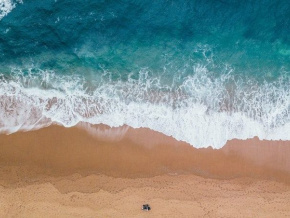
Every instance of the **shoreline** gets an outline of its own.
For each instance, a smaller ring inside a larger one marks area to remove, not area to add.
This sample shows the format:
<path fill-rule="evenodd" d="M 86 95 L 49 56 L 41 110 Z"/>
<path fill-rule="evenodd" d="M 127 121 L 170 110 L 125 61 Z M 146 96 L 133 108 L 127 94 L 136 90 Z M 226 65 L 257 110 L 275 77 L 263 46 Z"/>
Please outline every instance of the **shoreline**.
<path fill-rule="evenodd" d="M 285 182 L 290 181 L 290 141 L 267 141 L 256 138 L 245 140 L 230 140 L 222 149 L 204 148 L 198 149 L 186 143 L 145 128 L 137 129 L 126 127 L 110 128 L 104 125 L 95 126 L 94 131 L 88 132 L 84 125 L 69 128 L 53 125 L 42 129 L 26 132 L 19 132 L 9 135 L 0 135 L 0 166 L 11 165 L 26 165 L 34 167 L 41 167 L 56 174 L 67 172 L 74 173 L 79 171 L 98 172 L 109 176 L 126 177 L 154 176 L 167 173 L 180 174 L 192 174 L 209 178 L 226 179 L 246 177 L 269 179 Z"/>

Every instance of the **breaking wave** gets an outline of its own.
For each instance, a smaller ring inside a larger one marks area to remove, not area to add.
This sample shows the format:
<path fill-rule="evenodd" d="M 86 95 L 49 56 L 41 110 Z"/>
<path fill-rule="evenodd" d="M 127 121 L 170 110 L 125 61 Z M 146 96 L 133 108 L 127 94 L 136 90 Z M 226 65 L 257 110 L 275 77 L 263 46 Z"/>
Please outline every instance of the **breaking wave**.
<path fill-rule="evenodd" d="M 0 20 L 7 15 L 15 8 L 17 3 L 23 3 L 22 0 L 15 0 L 17 1 L 9 0 L 0 0 Z"/>
<path fill-rule="evenodd" d="M 263 82 L 235 77 L 230 70 L 226 73 L 213 77 L 204 65 L 196 65 L 193 69 L 194 73 L 181 81 L 183 82 L 167 85 L 161 82 L 160 78 L 152 76 L 147 70 L 141 70 L 137 79 L 129 74 L 126 80 L 110 81 L 105 74 L 98 79 L 89 81 L 81 76 L 59 75 L 52 71 L 31 71 L 24 73 L 20 70 L 14 70 L 9 76 L 2 74 L 0 78 L 0 133 L 13 133 L 19 131 L 27 131 L 41 128 L 55 123 L 67 127 L 74 126 L 80 122 L 85 122 L 91 124 L 104 124 L 114 127 L 125 125 L 135 128 L 146 127 L 189 143 L 197 148 L 212 146 L 219 149 L 229 140 L 234 138 L 245 139 L 257 136 L 261 139 L 274 140 L 290 140 L 290 96 L 289 77 L 283 77 L 271 82 Z"/>

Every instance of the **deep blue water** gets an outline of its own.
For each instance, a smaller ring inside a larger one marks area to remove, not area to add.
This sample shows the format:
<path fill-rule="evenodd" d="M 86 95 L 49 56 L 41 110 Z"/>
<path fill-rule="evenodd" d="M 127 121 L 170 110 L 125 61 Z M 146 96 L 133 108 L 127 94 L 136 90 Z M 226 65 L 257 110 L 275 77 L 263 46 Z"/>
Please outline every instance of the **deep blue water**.
<path fill-rule="evenodd" d="M 2 80 L 2 96 L 11 96 L 8 100 L 2 102 L 2 110 L 6 110 L 9 104 L 16 108 L 22 106 L 35 115 L 26 117 L 19 112 L 8 114 L 3 111 L 1 127 L 5 131 L 12 132 L 22 128 L 31 129 L 40 118 L 70 126 L 82 121 L 93 123 L 105 123 L 112 126 L 126 124 L 136 127 L 145 126 L 199 146 L 213 145 L 218 148 L 229 138 L 245 138 L 257 135 L 269 139 L 287 139 L 290 122 L 290 82 L 290 0 L 262 0 L 258 1 L 218 0 L 195 1 L 191 0 L 159 0 L 155 1 L 139 0 L 114 1 L 110 0 L 72 0 L 68 1 L 52 0 L 35 1 L 31 0 L 23 0 L 22 3 L 15 1 L 15 8 L 0 20 L 0 69 Z M 211 131 L 214 131 L 212 139 L 204 140 Z M 222 122 L 221 126 L 213 129 L 214 122 Z M 152 111 L 159 111 L 153 117 Z M 180 128 L 182 122 L 187 124 Z M 173 123 L 172 117 L 177 117 Z"/>
<path fill-rule="evenodd" d="M 33 64 L 42 68 L 55 69 L 60 69 L 59 74 L 64 69 L 70 71 L 74 68 L 88 68 L 95 73 L 104 67 L 113 72 L 118 71 L 125 74 L 132 71 L 137 71 L 145 67 L 158 74 L 168 63 L 171 68 L 169 74 L 173 75 L 183 68 L 191 75 L 191 65 L 196 63 L 207 64 L 206 58 L 211 59 L 217 66 L 211 66 L 218 75 L 219 68 L 226 64 L 234 68 L 236 73 L 272 77 L 280 75 L 282 67 L 289 72 L 290 62 L 290 4 L 289 0 L 279 1 L 264 0 L 260 1 L 215 1 L 169 0 L 147 1 L 142 0 L 110 1 L 75 0 L 65 1 L 44 0 L 40 1 L 26 0 L 23 4 L 19 4 L 10 14 L 1 20 L 0 29 L 0 50 L 2 67 L 14 65 L 26 65 Z"/>

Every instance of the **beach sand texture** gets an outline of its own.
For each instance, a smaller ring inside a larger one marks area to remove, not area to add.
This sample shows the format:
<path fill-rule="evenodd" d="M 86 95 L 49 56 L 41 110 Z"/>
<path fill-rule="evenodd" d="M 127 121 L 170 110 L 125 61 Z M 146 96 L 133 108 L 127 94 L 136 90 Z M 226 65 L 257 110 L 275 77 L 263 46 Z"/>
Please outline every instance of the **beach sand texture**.
<path fill-rule="evenodd" d="M 98 126 L 96 131 L 103 134 L 96 134 L 85 131 L 83 125 L 78 127 L 66 128 L 55 126 L 33 131 L 0 136 L 0 217 L 165 217 L 290 217 L 290 162 L 289 158 L 290 150 L 289 142 L 277 141 L 260 141 L 256 138 L 244 141 L 238 140 L 229 141 L 222 149 L 196 149 L 187 144 L 147 129 L 134 129 L 127 127 L 111 129 L 105 126 Z M 152 211 L 142 211 L 141 206 L 146 203 L 150 204 Z M 121 131 L 123 136 L 119 137 Z"/>

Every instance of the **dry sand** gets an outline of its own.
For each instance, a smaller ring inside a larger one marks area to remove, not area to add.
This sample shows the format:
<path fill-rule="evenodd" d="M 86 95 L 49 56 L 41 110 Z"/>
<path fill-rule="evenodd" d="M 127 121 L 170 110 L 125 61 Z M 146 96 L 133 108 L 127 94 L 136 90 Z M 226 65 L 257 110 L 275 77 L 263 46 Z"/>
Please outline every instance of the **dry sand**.
<path fill-rule="evenodd" d="M 92 128 L 82 123 L 78 128 L 66 128 L 54 126 L 31 132 L 20 132 L 10 135 L 0 135 L 0 217 L 165 217 L 290 217 L 290 142 L 273 141 L 260 141 L 256 138 L 244 141 L 234 140 L 228 142 L 222 149 L 216 150 L 211 148 L 203 149 L 196 149 L 186 143 L 178 142 L 172 138 L 146 129 L 135 130 L 128 127 L 112 129 L 102 126 Z M 152 208 L 151 212 L 141 211 L 141 205 L 148 202 Z"/>

